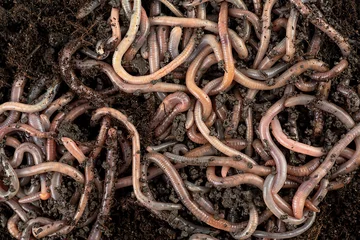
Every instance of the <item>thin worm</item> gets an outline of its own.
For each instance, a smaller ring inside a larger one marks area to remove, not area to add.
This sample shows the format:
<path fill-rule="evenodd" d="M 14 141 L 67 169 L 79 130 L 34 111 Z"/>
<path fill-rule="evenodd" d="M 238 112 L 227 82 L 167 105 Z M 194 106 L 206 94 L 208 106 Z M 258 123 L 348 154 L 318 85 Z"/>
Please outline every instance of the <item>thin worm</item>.
<path fill-rule="evenodd" d="M 225 72 L 223 77 L 223 81 L 214 89 L 212 90 L 218 92 L 223 91 L 229 87 L 231 85 L 234 78 L 234 68 L 235 70 L 234 63 L 235 65 L 234 60 L 232 52 L 232 47 L 228 30 L 228 3 L 226 2 L 222 2 L 221 4 L 218 23 L 219 35 L 224 58 L 225 68 Z"/>
<path fill-rule="evenodd" d="M 247 19 L 253 26 L 256 34 L 259 39 L 261 38 L 261 26 L 259 18 L 253 13 L 247 10 L 233 8 L 229 9 L 229 16 L 239 18 L 246 17 L 246 21 Z"/>
<path fill-rule="evenodd" d="M 318 136 L 322 135 L 324 127 L 324 116 L 323 112 L 318 109 L 315 109 L 314 112 L 314 136 Z M 332 81 L 327 81 L 329 82 L 323 82 L 319 83 L 318 88 L 318 97 L 323 100 L 327 100 L 327 99 L 329 95 L 332 83 Z"/>
<path fill-rule="evenodd" d="M 97 68 L 106 74 L 113 83 L 122 91 L 128 93 L 133 93 L 140 92 L 138 93 L 155 92 L 167 92 L 186 91 L 186 86 L 175 84 L 158 82 L 153 84 L 153 83 L 137 85 L 129 84 L 119 77 L 114 70 L 110 65 L 104 62 L 92 60 L 85 61 L 75 61 L 75 66 L 80 69 L 86 69 Z"/>
<path fill-rule="evenodd" d="M 179 26 L 185 27 L 198 28 L 202 28 L 218 35 L 219 31 L 217 24 L 213 22 L 206 20 L 195 18 L 182 18 L 168 17 L 163 16 L 159 17 L 154 17 L 150 19 L 150 24 L 153 25 Z M 249 54 L 247 48 L 243 39 L 238 36 L 236 32 L 231 29 L 228 29 L 230 39 L 232 46 L 238 54 L 241 59 L 247 59 Z"/>
<path fill-rule="evenodd" d="M 318 86 L 318 82 L 314 81 L 305 81 L 304 78 L 301 78 L 295 82 L 295 86 L 300 90 L 304 92 L 310 92 L 314 91 L 317 87 Z"/>
<path fill-rule="evenodd" d="M 24 230 L 22 231 L 20 239 L 23 240 L 29 240 L 31 236 L 32 230 L 32 229 L 34 226 L 35 225 L 42 224 L 40 225 L 50 224 L 54 221 L 48 218 L 41 217 L 37 217 L 32 219 L 25 223 Z"/>
<path fill-rule="evenodd" d="M 69 176 L 78 182 L 83 183 L 85 182 L 85 178 L 84 178 L 83 174 L 76 169 L 66 164 L 61 163 L 57 162 L 43 162 L 33 166 L 20 169 L 15 169 L 15 171 L 19 179 L 20 178 L 29 176 L 33 176 L 39 174 L 50 172 L 59 172 L 61 173 Z"/>
<path fill-rule="evenodd" d="M 131 146 L 129 142 L 126 137 L 123 136 L 123 133 L 118 132 L 118 140 L 121 150 L 122 154 L 122 158 L 124 162 L 118 170 L 118 175 L 119 175 L 126 171 L 131 164 L 132 159 Z"/>
<path fill-rule="evenodd" d="M 289 65 L 285 63 L 279 63 L 272 68 L 264 70 L 245 69 L 240 69 L 240 71 L 248 77 L 258 80 L 264 80 L 262 81 L 268 80 L 274 77 L 285 70 L 289 67 Z"/>
<path fill-rule="evenodd" d="M 141 18 L 140 33 L 138 37 L 134 40 L 134 42 L 129 48 L 124 55 L 124 61 L 129 62 L 133 60 L 135 56 L 142 47 L 146 45 L 146 41 L 150 32 L 150 23 L 147 15 L 145 10 L 142 7 L 141 12 Z"/>
<path fill-rule="evenodd" d="M 28 217 L 28 216 L 17 201 L 13 199 L 11 199 L 4 202 L 13 210 L 16 215 L 18 215 L 23 222 L 27 222 L 29 220 Z"/>
<path fill-rule="evenodd" d="M 184 180 L 184 183 L 187 189 L 192 192 L 199 193 L 206 193 L 210 191 L 210 188 L 196 185 L 197 184 L 192 183 L 188 181 Z"/>
<path fill-rule="evenodd" d="M 175 155 L 179 155 L 181 152 L 181 154 L 185 154 L 189 151 L 188 147 L 184 144 L 177 144 L 175 145 L 174 145 L 172 149 L 172 153 L 177 154 Z"/>
<path fill-rule="evenodd" d="M 32 229 L 32 233 L 35 237 L 35 238 L 39 239 L 53 234 L 58 233 L 59 230 L 65 225 L 65 221 L 59 220 L 61 221 L 55 221 L 49 224 L 45 225 L 41 227 L 33 227 Z"/>
<path fill-rule="evenodd" d="M 158 152 L 167 148 L 175 145 L 178 142 L 166 142 L 159 145 L 155 146 L 150 146 L 146 147 L 146 150 L 149 152 Z"/>
<path fill-rule="evenodd" d="M 159 2 L 163 3 L 175 16 L 179 17 L 183 17 L 183 15 L 172 3 L 167 0 L 159 0 Z"/>
<path fill-rule="evenodd" d="M 253 64 L 253 68 L 256 69 L 258 68 L 261 61 L 264 57 L 268 48 L 270 42 L 271 28 L 271 12 L 274 5 L 277 1 L 278 0 L 267 0 L 265 3 L 262 16 L 261 18 L 262 24 L 262 32 L 261 36 L 259 49 L 257 52 L 256 57 Z"/>
<path fill-rule="evenodd" d="M 297 21 L 299 16 L 299 12 L 294 8 L 292 8 L 290 12 L 290 14 L 287 25 L 286 30 L 286 53 L 284 57 L 283 56 L 284 61 L 289 62 L 293 60 L 295 54 L 296 48 L 295 50 L 296 32 Z"/>
<path fill-rule="evenodd" d="M 321 32 L 317 27 L 314 32 L 313 36 L 310 42 L 307 53 L 308 55 L 313 57 L 317 55 L 318 55 L 321 46 L 322 36 Z"/>
<path fill-rule="evenodd" d="M 7 222 L 7 229 L 9 233 L 12 237 L 16 239 L 20 239 L 21 235 L 21 233 L 18 228 L 18 223 L 20 222 L 20 218 L 18 214 L 17 215 L 16 213 L 12 215 Z"/>
<path fill-rule="evenodd" d="M 272 22 L 272 31 L 278 32 L 282 29 L 286 29 L 288 24 L 288 19 L 286 18 L 278 18 Z"/>
<path fill-rule="evenodd" d="M 151 160 L 153 162 L 160 167 L 169 178 L 175 190 L 179 196 L 182 202 L 198 219 L 215 228 L 231 232 L 237 232 L 245 223 L 234 224 L 223 219 L 216 219 L 211 215 L 205 212 L 199 208 L 197 204 L 193 202 L 179 174 L 171 163 L 167 159 L 167 158 L 160 154 L 156 153 L 150 153 L 146 155 L 148 162 L 145 164 L 149 165 Z M 254 214 L 256 212 L 250 212 Z"/>
<path fill-rule="evenodd" d="M 180 156 L 167 152 L 163 154 L 175 163 L 179 163 L 184 164 L 195 166 L 228 166 L 248 173 L 252 173 L 261 176 L 266 176 L 271 173 L 271 168 L 263 166 L 257 165 L 252 165 L 243 160 L 239 160 L 235 157 L 231 158 L 232 157 L 219 157 L 215 156 L 197 157 L 188 157 Z"/>
<path fill-rule="evenodd" d="M 113 127 L 108 130 L 108 139 L 112 142 L 106 147 L 108 148 L 107 155 L 107 159 L 106 161 L 108 165 L 106 171 L 105 176 L 105 180 L 104 193 L 102 199 L 100 213 L 98 214 L 96 222 L 93 226 L 88 239 L 97 240 L 101 238 L 102 232 L 99 227 L 104 225 L 106 220 L 109 218 L 110 212 L 111 207 L 114 196 L 114 191 L 113 191 L 115 183 L 116 169 L 118 147 L 117 142 L 117 136 L 116 138 L 117 132 Z"/>
<path fill-rule="evenodd" d="M 181 46 L 184 50 L 187 44 L 188 44 L 190 39 L 193 33 L 194 34 L 195 34 L 194 29 L 190 28 L 184 28 L 184 29 Z M 188 18 L 195 18 L 196 16 L 195 12 L 195 8 L 191 8 L 186 10 L 186 14 Z"/>
<path fill-rule="evenodd" d="M 262 143 L 261 140 L 257 139 L 255 139 L 252 144 L 252 145 L 254 149 L 262 159 L 262 160 L 267 161 L 271 159 L 272 159 L 270 155 L 266 152 Z"/>
<path fill-rule="evenodd" d="M 269 53 L 260 63 L 258 69 L 268 69 L 284 56 L 286 52 L 286 40 L 285 38 L 277 44 Z"/>
<path fill-rule="evenodd" d="M 114 7 L 111 10 L 111 14 L 109 20 L 112 31 L 112 36 L 106 40 L 105 46 L 104 47 L 105 51 L 113 51 L 121 41 L 121 30 L 119 22 L 119 9 Z"/>
<path fill-rule="evenodd" d="M 77 19 L 81 19 L 85 17 L 91 13 L 105 1 L 103 0 L 91 0 L 87 2 L 77 11 L 76 17 Z"/>
<path fill-rule="evenodd" d="M 19 102 L 20 100 L 20 98 L 23 94 L 24 88 L 26 83 L 26 79 L 24 75 L 25 74 L 17 74 L 15 77 L 15 79 L 12 86 L 11 93 L 10 101 L 13 102 Z M 20 113 L 17 111 L 11 111 L 9 115 L 5 120 L 0 123 L 0 128 L 1 128 L 10 124 L 14 123 L 18 121 L 20 117 Z"/>
<path fill-rule="evenodd" d="M 348 86 L 347 86 L 340 84 L 337 87 L 337 91 L 343 95 L 345 97 L 347 105 L 347 108 L 349 112 L 357 112 L 360 108 L 360 99 L 359 95 L 355 92 L 355 90 Z"/>
<path fill-rule="evenodd" d="M 15 102 L 6 102 L 0 105 L 0 114 L 1 114 L 5 111 L 17 111 L 25 113 L 32 113 L 41 111 L 45 109 L 52 101 L 55 96 L 55 95 L 58 90 L 60 83 L 56 78 L 53 83 L 51 87 L 49 87 L 42 100 L 39 102 L 33 105 L 26 104 Z"/>
<path fill-rule="evenodd" d="M 252 236 L 259 238 L 265 238 L 263 237 L 274 239 L 286 239 L 295 237 L 300 235 L 307 231 L 314 223 L 316 218 L 316 214 L 314 213 L 312 213 L 312 214 L 301 227 L 297 228 L 294 230 L 289 231 L 280 233 L 273 233 L 269 232 L 261 231 L 258 230 L 254 232 Z"/>
<path fill-rule="evenodd" d="M 78 160 L 81 165 L 87 158 L 86 157 L 81 150 L 77 145 L 72 139 L 66 137 L 62 137 L 61 140 L 66 149 Z"/>
<path fill-rule="evenodd" d="M 169 32 L 170 30 L 168 26 L 158 26 L 157 29 L 157 39 L 159 46 L 159 59 L 160 61 L 164 61 L 165 55 L 168 50 L 168 41 L 170 32 Z"/>
<path fill-rule="evenodd" d="M 130 1 L 128 0 L 121 0 L 122 9 L 124 10 L 125 15 L 127 19 L 130 19 L 132 15 L 132 11 Z"/>
<path fill-rule="evenodd" d="M 232 135 L 236 134 L 240 120 L 241 116 L 241 112 L 243 103 L 243 100 L 239 91 L 240 90 L 235 90 L 235 94 L 236 101 L 233 107 L 232 115 L 230 124 L 225 130 L 225 138 L 227 138 L 227 139 L 232 137 Z"/>
<path fill-rule="evenodd" d="M 72 55 L 84 44 L 82 40 L 78 39 L 69 42 L 65 46 L 60 53 L 59 56 L 60 71 L 62 76 L 62 78 L 65 82 L 70 88 L 72 90 L 77 94 L 83 96 L 88 100 L 94 102 L 96 106 L 97 104 L 103 105 L 105 102 L 102 95 L 94 90 L 84 85 L 76 75 L 72 67 Z"/>
<path fill-rule="evenodd" d="M 319 29 L 322 31 L 332 40 L 338 45 L 341 51 L 343 56 L 346 57 L 350 55 L 351 48 L 348 42 L 343 36 L 323 19 L 323 17 L 316 16 L 316 14 L 305 5 L 302 1 L 303 0 L 290 0 L 292 4 L 294 4 L 301 14 L 305 16 L 310 16 L 309 21 Z"/>
<path fill-rule="evenodd" d="M 53 113 L 63 107 L 69 103 L 73 100 L 75 96 L 74 93 L 73 93 L 69 91 L 54 101 L 44 110 L 43 114 L 49 119 L 50 119 Z"/>
<path fill-rule="evenodd" d="M 204 156 L 215 155 L 219 152 L 210 144 L 205 144 L 202 146 L 198 147 L 191 150 L 184 155 L 187 157 L 199 157 Z M 239 151 L 244 150 L 247 144 L 246 141 L 239 139 L 225 139 L 227 140 L 222 140 L 223 143 L 228 146 Z"/>
<path fill-rule="evenodd" d="M 190 107 L 190 99 L 188 95 L 182 92 L 177 92 L 167 96 L 159 107 L 156 113 L 150 126 L 150 128 L 155 129 L 155 136 L 157 137 L 164 133 L 166 129 L 170 126 L 177 115 L 188 110 Z"/>

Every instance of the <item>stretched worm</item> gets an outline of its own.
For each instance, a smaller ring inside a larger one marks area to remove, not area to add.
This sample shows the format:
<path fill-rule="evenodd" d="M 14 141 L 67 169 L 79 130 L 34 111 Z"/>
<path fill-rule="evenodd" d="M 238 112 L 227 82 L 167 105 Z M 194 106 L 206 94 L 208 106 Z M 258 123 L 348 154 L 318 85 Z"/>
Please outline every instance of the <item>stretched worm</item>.
<path fill-rule="evenodd" d="M 13 102 L 19 102 L 20 100 L 20 98 L 23 94 L 24 88 L 26 83 L 26 79 L 24 75 L 25 74 L 17 74 L 13 83 L 11 93 L 10 101 Z M 19 120 L 20 116 L 20 112 L 15 110 L 16 111 L 11 111 L 9 115 L 5 120 L 0 123 L 0 128 L 1 128 L 10 124 L 14 123 Z"/>
<path fill-rule="evenodd" d="M 5 111 L 15 111 L 27 113 L 32 113 L 41 111 L 45 109 L 52 101 L 55 96 L 55 95 L 58 90 L 60 84 L 58 80 L 55 80 L 51 87 L 49 87 L 42 100 L 39 102 L 33 105 L 26 104 L 15 102 L 6 102 L 0 105 L 0 114 L 1 114 Z"/>
<path fill-rule="evenodd" d="M 74 93 L 73 93 L 69 91 L 54 101 L 44 110 L 43 114 L 49 119 L 50 119 L 54 112 L 65 106 L 73 100 L 75 96 Z"/>
<path fill-rule="evenodd" d="M 246 69 L 240 69 L 240 71 L 248 77 L 251 78 L 258 80 L 264 80 L 262 81 L 268 80 L 274 77 L 285 70 L 289 67 L 289 64 L 284 63 L 280 63 L 269 69 L 264 70 Z"/>
<path fill-rule="evenodd" d="M 93 60 L 87 60 L 85 61 L 75 61 L 75 66 L 80 69 L 86 69 L 97 68 L 106 74 L 113 83 L 122 91 L 128 93 L 133 93 L 137 92 L 141 93 L 152 92 L 167 92 L 186 91 L 186 87 L 182 85 L 177 84 L 165 83 L 160 82 L 147 84 L 135 85 L 127 83 L 117 75 L 113 68 L 108 64 L 104 62 Z"/>
<path fill-rule="evenodd" d="M 268 48 L 270 42 L 271 28 L 271 15 L 272 9 L 274 5 L 277 1 L 275 0 L 267 0 L 265 3 L 261 19 L 262 25 L 262 32 L 260 40 L 259 50 L 258 50 L 253 64 L 253 68 L 256 69 L 258 68 L 261 61 L 264 57 Z"/>
<path fill-rule="evenodd" d="M 171 59 L 175 59 L 179 54 L 179 44 L 181 39 L 182 33 L 182 28 L 177 26 L 173 28 L 170 33 L 168 48 L 171 58 Z"/>
<path fill-rule="evenodd" d="M 253 26 L 256 34 L 259 39 L 261 38 L 261 26 L 259 18 L 253 13 L 247 10 L 232 8 L 230 9 L 229 10 L 229 15 L 232 17 L 240 18 L 245 17 L 247 21 L 251 22 L 251 23 Z"/>
<path fill-rule="evenodd" d="M 158 152 L 167 148 L 175 145 L 178 142 L 169 141 L 171 142 L 166 142 L 156 146 L 149 146 L 145 149 L 149 152 Z"/>
<path fill-rule="evenodd" d="M 165 55 L 168 50 L 168 41 L 170 33 L 170 30 L 168 26 L 158 26 L 157 29 L 157 35 L 156 33 L 158 43 L 159 45 L 159 59 L 160 61 L 164 61 Z"/>
<path fill-rule="evenodd" d="M 321 16 L 319 17 L 310 10 L 302 1 L 303 0 L 290 0 L 292 4 L 294 4 L 301 14 L 305 16 L 310 16 L 309 21 L 316 27 L 322 31 L 332 40 L 338 45 L 341 51 L 343 56 L 345 57 L 349 56 L 351 49 L 351 48 L 348 42 L 339 32 L 326 22 L 325 21 Z"/>
<path fill-rule="evenodd" d="M 294 8 L 292 8 L 290 12 L 290 14 L 287 25 L 286 30 L 286 53 L 284 57 L 283 56 L 284 61 L 289 62 L 293 60 L 295 54 L 296 48 L 295 50 L 296 32 L 297 21 L 299 16 L 299 12 Z"/>
<path fill-rule="evenodd" d="M 163 3 L 175 16 L 179 17 L 183 17 L 183 15 L 172 3 L 167 0 L 159 0 L 159 2 Z"/>
<path fill-rule="evenodd" d="M 61 140 L 66 149 L 78 160 L 81 165 L 87 158 L 86 157 L 81 150 L 77 145 L 72 139 L 66 137 L 62 137 Z"/>
<path fill-rule="evenodd" d="M 116 138 L 117 132 L 113 127 L 108 130 L 108 139 L 112 142 L 108 144 L 107 161 L 106 159 L 108 165 L 106 170 L 105 179 L 104 193 L 102 199 L 100 212 L 97 217 L 97 219 L 91 230 L 90 234 L 88 238 L 92 240 L 96 240 L 101 238 L 102 233 L 100 229 L 100 226 L 104 225 L 107 218 L 109 218 L 110 212 L 111 207 L 114 196 L 114 191 L 113 191 L 115 183 L 117 155 L 118 149 L 117 140 L 117 136 Z"/>

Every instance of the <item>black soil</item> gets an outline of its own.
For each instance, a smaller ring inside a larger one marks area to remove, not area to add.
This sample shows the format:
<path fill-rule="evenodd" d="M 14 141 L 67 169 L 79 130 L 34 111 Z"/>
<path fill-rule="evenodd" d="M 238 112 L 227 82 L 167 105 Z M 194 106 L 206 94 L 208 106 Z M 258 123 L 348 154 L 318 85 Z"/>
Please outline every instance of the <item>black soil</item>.
<path fill-rule="evenodd" d="M 108 3 L 103 4 L 87 17 L 81 20 L 75 19 L 76 11 L 88 0 L 16 0 L 0 0 L 0 103 L 9 99 L 11 85 L 16 73 L 25 72 L 28 79 L 28 83 L 25 90 L 25 99 L 30 89 L 36 86 L 47 85 L 50 80 L 59 76 L 58 53 L 69 40 L 80 37 L 93 46 L 97 40 L 107 37 L 111 32 L 107 20 L 111 7 Z M 314 226 L 303 236 L 297 239 L 357 239 L 356 236 L 360 236 L 360 208 L 359 204 L 360 196 L 360 175 L 358 171 L 354 176 L 351 183 L 341 190 L 329 193 L 321 205 L 321 211 Z M 126 188 L 116 192 L 116 199 L 109 222 L 105 231 L 104 239 L 187 239 L 186 234 L 169 226 L 167 222 L 159 220 L 137 204 L 130 188 Z M 333 0 L 325 1 L 319 0 L 322 4 L 321 9 L 327 20 L 339 30 L 351 42 L 353 53 L 351 57 L 349 70 L 335 81 L 335 86 L 342 81 L 350 81 L 351 85 L 357 86 L 360 73 L 359 61 L 360 33 L 360 3 L 356 0 L 345 0 L 341 1 Z M 141 95 L 120 93 L 113 104 L 133 120 L 142 138 L 142 146 L 156 144 L 148 128 L 148 124 L 158 104 L 153 94 Z M 240 187 L 226 190 L 213 190 L 209 196 L 211 201 L 218 207 L 229 209 L 236 207 L 246 209 L 245 194 Z M 61 136 L 70 136 L 76 139 L 89 139 L 93 141 L 96 130 L 91 131 L 86 124 L 78 124 L 82 122 L 89 122 L 90 113 L 81 118 L 72 125 L 61 126 Z M 321 58 L 332 66 L 340 57 L 339 51 L 334 43 L 325 37 Z M 69 211 L 75 211 L 64 202 L 54 203 L 50 201 L 41 206 L 47 215 L 55 218 Z M 163 177 L 152 186 L 155 195 L 164 195 L 176 202 L 176 196 Z M 7 233 L 6 222 L 11 215 L 11 211 L 4 205 L 0 204 L 0 231 L 1 239 L 11 239 Z M 183 176 L 198 181 L 204 181 L 204 170 L 197 168 L 190 168 Z M 86 239 L 90 228 L 84 227 L 74 231 L 67 239 Z M 91 87 L 97 80 L 89 74 L 82 73 L 82 80 Z M 77 186 L 69 183 L 62 193 L 64 197 L 71 196 Z M 346 109 L 346 103 L 339 95 L 331 94 L 330 99 Z M 139 72 L 146 71 L 141 66 L 143 62 L 133 62 Z M 90 211 L 98 207 L 94 199 L 90 204 Z M 326 137 L 332 145 L 337 138 Z M 180 116 L 177 120 L 179 126 L 183 125 L 183 120 Z M 220 235 L 219 239 L 232 239 L 227 235 Z M 261 207 L 263 206 L 260 196 L 256 204 Z M 184 133 L 180 129 L 179 140 L 183 139 Z M 97 200 L 97 195 L 92 197 Z M 96 74 L 99 78 L 102 74 Z M 188 220 L 192 219 L 187 215 Z"/>

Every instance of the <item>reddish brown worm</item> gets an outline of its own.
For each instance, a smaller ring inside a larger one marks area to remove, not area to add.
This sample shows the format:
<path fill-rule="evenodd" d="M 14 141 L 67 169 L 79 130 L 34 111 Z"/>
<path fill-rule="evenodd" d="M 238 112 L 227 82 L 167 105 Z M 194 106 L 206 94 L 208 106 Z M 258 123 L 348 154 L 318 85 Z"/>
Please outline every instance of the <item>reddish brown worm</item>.
<path fill-rule="evenodd" d="M 86 69 L 97 68 L 106 74 L 113 83 L 122 91 L 129 93 L 133 93 L 137 92 L 141 93 L 152 92 L 166 92 L 187 91 L 186 86 L 175 84 L 158 82 L 153 84 L 154 83 L 135 85 L 126 83 L 123 79 L 118 76 L 112 67 L 108 64 L 104 62 L 93 60 L 88 60 L 86 61 L 75 61 L 75 66 L 80 69 Z"/>
<path fill-rule="evenodd" d="M 77 145 L 72 139 L 66 137 L 62 137 L 61 140 L 66 149 L 78 160 L 81 165 L 87 158 L 86 157 L 81 150 Z"/>

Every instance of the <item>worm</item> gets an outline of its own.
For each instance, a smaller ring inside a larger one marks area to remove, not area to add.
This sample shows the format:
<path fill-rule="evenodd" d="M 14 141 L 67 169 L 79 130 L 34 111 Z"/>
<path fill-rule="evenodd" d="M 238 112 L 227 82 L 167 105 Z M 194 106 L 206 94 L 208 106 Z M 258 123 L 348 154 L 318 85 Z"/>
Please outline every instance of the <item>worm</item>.
<path fill-rule="evenodd" d="M 284 57 L 283 56 L 284 61 L 289 62 L 293 60 L 295 54 L 296 48 L 295 50 L 296 31 L 297 21 L 299 16 L 299 12 L 294 8 L 292 8 L 290 12 L 290 14 L 287 25 L 286 30 L 286 53 Z"/>
<path fill-rule="evenodd" d="M 240 69 L 241 73 L 245 74 L 248 77 L 259 80 L 268 80 L 274 77 L 285 70 L 289 67 L 289 65 L 285 63 L 280 63 L 278 64 L 272 68 L 265 70 L 244 69 Z"/>
<path fill-rule="evenodd" d="M 42 224 L 40 225 L 50 224 L 54 221 L 48 218 L 41 217 L 37 217 L 32 219 L 25 223 L 24 230 L 22 231 L 20 239 L 23 240 L 29 240 L 31 236 L 32 230 L 32 229 L 34 226 L 35 225 Z"/>
<path fill-rule="evenodd" d="M 23 94 L 24 88 L 26 83 L 26 79 L 24 75 L 25 74 L 18 74 L 15 76 L 15 80 L 13 83 L 11 93 L 10 101 L 13 102 L 19 102 L 20 100 L 20 98 Z M 0 123 L 0 128 L 1 128 L 10 124 L 14 123 L 19 120 L 20 116 L 20 114 L 19 112 L 15 110 L 16 111 L 11 111 L 9 115 L 5 120 Z"/>
<path fill-rule="evenodd" d="M 8 231 L 12 237 L 16 239 L 20 239 L 21 235 L 21 233 L 18 228 L 18 223 L 20 222 L 20 218 L 18 214 L 17 215 L 16 213 L 12 215 L 7 222 L 7 227 Z"/>
<path fill-rule="evenodd" d="M 266 152 L 262 143 L 261 140 L 257 139 L 255 139 L 252 144 L 252 145 L 254 149 L 262 159 L 262 160 L 267 161 L 271 159 L 271 156 Z"/>
<path fill-rule="evenodd" d="M 179 54 L 179 44 L 181 40 L 182 32 L 182 28 L 177 26 L 178 27 L 175 27 L 171 30 L 169 39 L 168 48 L 171 58 L 171 59 L 175 59 Z"/>
<path fill-rule="evenodd" d="M 66 137 L 62 137 L 61 140 L 66 149 L 78 160 L 81 165 L 87 158 L 86 157 L 81 150 L 77 145 L 72 139 Z"/>
<path fill-rule="evenodd" d="M 178 84 L 164 83 L 160 82 L 152 84 L 153 83 L 147 84 L 137 85 L 129 84 L 119 77 L 114 70 L 110 65 L 104 62 L 93 60 L 87 60 L 85 61 L 75 61 L 75 66 L 80 69 L 86 69 L 97 68 L 106 74 L 113 83 L 122 91 L 127 93 L 144 92 L 167 92 L 186 91 L 186 87 Z"/>
<path fill-rule="evenodd" d="M 81 19 L 85 17 L 95 10 L 98 7 L 105 1 L 102 0 L 93 0 L 89 1 L 80 8 L 77 13 L 76 16 L 77 19 Z"/>
<path fill-rule="evenodd" d="M 167 0 L 159 0 L 159 2 L 163 3 L 175 16 L 179 17 L 183 17 L 183 15 L 172 3 Z"/>
<path fill-rule="evenodd" d="M 174 142 L 170 141 L 172 142 L 166 142 L 156 146 L 149 146 L 145 149 L 149 152 L 158 152 L 167 148 L 175 145 L 178 142 Z"/>

